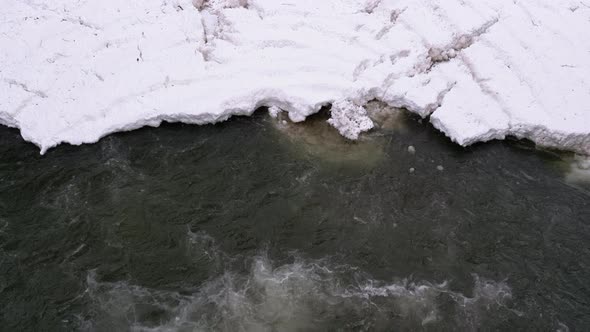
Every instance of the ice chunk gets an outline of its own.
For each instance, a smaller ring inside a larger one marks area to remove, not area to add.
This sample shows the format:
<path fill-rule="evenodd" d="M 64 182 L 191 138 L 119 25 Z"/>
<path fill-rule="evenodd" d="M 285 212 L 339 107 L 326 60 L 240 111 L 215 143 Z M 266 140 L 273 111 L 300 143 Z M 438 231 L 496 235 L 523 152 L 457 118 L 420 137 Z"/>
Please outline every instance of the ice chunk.
<path fill-rule="evenodd" d="M 356 105 L 347 100 L 334 103 L 331 110 L 331 117 L 328 121 L 328 123 L 338 130 L 342 136 L 352 140 L 358 139 L 359 134 L 373 128 L 373 123 L 368 116 L 364 107 Z"/>

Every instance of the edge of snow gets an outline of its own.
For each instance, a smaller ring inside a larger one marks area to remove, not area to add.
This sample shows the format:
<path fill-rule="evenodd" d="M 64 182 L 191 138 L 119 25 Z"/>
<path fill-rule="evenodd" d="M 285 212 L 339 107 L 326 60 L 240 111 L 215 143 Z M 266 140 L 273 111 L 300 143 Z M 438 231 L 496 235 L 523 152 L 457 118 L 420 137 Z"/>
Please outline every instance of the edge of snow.
<path fill-rule="evenodd" d="M 63 142 L 74 144 L 93 143 L 111 133 L 158 125 L 163 121 L 202 124 L 223 121 L 234 115 L 249 115 L 263 105 L 287 111 L 291 120 L 299 123 L 326 104 L 334 105 L 330 122 L 344 136 L 353 140 L 373 126 L 363 107 L 368 101 L 375 99 L 429 118 L 432 124 L 461 146 L 511 136 L 526 138 L 542 146 L 590 154 L 590 63 L 587 59 L 590 47 L 584 31 L 590 31 L 590 4 L 585 1 L 502 3 L 492 0 L 448 0 L 444 4 L 427 0 L 324 0 L 286 0 L 279 3 L 272 0 L 130 0 L 124 3 L 60 0 L 48 5 L 34 0 L 12 0 L 0 16 L 0 64 L 0 124 L 19 128 L 24 139 L 38 145 L 42 153 Z"/>

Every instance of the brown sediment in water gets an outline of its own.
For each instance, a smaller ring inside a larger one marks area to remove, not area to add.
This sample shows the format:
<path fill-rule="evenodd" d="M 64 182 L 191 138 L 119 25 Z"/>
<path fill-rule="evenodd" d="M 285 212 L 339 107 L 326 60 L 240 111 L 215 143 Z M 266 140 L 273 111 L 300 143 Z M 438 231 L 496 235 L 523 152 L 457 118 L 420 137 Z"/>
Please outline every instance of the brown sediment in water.
<path fill-rule="evenodd" d="M 405 114 L 403 110 L 392 108 L 380 102 L 369 102 L 366 106 L 368 114 L 375 125 L 375 129 L 360 136 L 358 140 L 354 141 L 349 140 L 340 135 L 336 129 L 329 125 L 327 121 L 330 117 L 329 109 L 325 108 L 316 114 L 308 117 L 304 122 L 298 123 L 291 122 L 284 112 L 280 112 L 271 120 L 275 128 L 286 137 L 298 153 L 331 162 L 360 164 L 368 166 L 377 164 L 384 156 L 384 146 L 388 141 L 383 134 L 388 131 L 404 131 L 404 124 Z"/>
<path fill-rule="evenodd" d="M 569 157 L 564 160 L 567 166 L 567 170 L 565 176 L 567 182 L 572 183 L 590 183 L 590 157 L 578 155 L 574 155 Z"/>
<path fill-rule="evenodd" d="M 364 135 L 356 141 L 349 140 L 341 136 L 338 131 L 327 123 L 329 116 L 329 111 L 323 110 L 316 114 L 311 116 L 302 123 L 294 123 L 288 120 L 286 115 L 280 113 L 276 119 L 272 119 L 275 128 L 286 137 L 292 148 L 299 154 L 310 157 L 317 158 L 329 162 L 361 163 L 365 165 L 373 165 L 383 158 L 384 152 L 382 146 L 382 138 Z"/>
<path fill-rule="evenodd" d="M 404 122 L 407 116 L 407 111 L 402 109 L 396 108 L 391 107 L 384 103 L 379 101 L 371 101 L 365 106 L 368 115 L 371 119 L 377 128 L 384 130 L 391 130 L 401 132 L 407 129 Z"/>

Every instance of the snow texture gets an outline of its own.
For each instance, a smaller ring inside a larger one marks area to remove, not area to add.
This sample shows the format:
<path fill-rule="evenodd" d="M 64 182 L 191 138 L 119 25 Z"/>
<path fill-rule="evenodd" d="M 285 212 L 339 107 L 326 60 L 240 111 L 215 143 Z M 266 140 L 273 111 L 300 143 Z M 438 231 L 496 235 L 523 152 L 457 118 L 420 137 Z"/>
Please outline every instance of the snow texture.
<path fill-rule="evenodd" d="M 433 125 L 461 145 L 513 136 L 530 139 L 538 144 L 590 155 L 590 0 L 532 0 L 528 1 L 464 0 L 161 0 L 92 1 L 88 0 L 5 0 L 0 17 L 0 124 L 20 128 L 23 137 L 39 146 L 42 152 L 61 143 L 79 144 L 95 142 L 109 133 L 159 125 L 162 121 L 202 124 L 223 121 L 234 115 L 247 115 L 263 105 L 287 112 L 292 121 L 299 122 L 329 103 L 335 105 L 331 123 L 344 135 L 353 139 L 371 126 L 361 106 L 375 99 L 397 108 L 403 108 L 430 119 Z"/>
<path fill-rule="evenodd" d="M 360 133 L 370 130 L 374 127 L 372 120 L 368 117 L 367 112 L 362 106 L 356 105 L 349 101 L 338 101 L 332 105 L 331 112 L 331 117 L 328 121 L 328 123 L 338 130 L 341 135 L 351 140 L 357 140 Z"/>

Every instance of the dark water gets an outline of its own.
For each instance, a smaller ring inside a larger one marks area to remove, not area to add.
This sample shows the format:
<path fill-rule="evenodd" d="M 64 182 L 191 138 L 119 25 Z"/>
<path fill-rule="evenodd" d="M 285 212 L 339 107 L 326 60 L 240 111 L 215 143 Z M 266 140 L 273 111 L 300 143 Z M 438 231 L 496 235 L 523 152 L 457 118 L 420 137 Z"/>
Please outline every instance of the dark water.
<path fill-rule="evenodd" d="M 7 331 L 129 331 L 265 331 L 330 330 L 486 331 L 490 330 L 581 331 L 590 329 L 590 186 L 566 182 L 559 156 L 518 142 L 496 142 L 463 149 L 452 144 L 433 129 L 412 118 L 403 118 L 396 128 L 373 131 L 362 143 L 343 144 L 317 121 L 277 131 L 277 125 L 264 114 L 212 126 L 169 125 L 110 136 L 93 145 L 59 147 L 40 157 L 36 148 L 22 141 L 17 131 L 0 127 L 0 329 Z M 416 147 L 416 155 L 406 151 L 410 144 Z"/>

